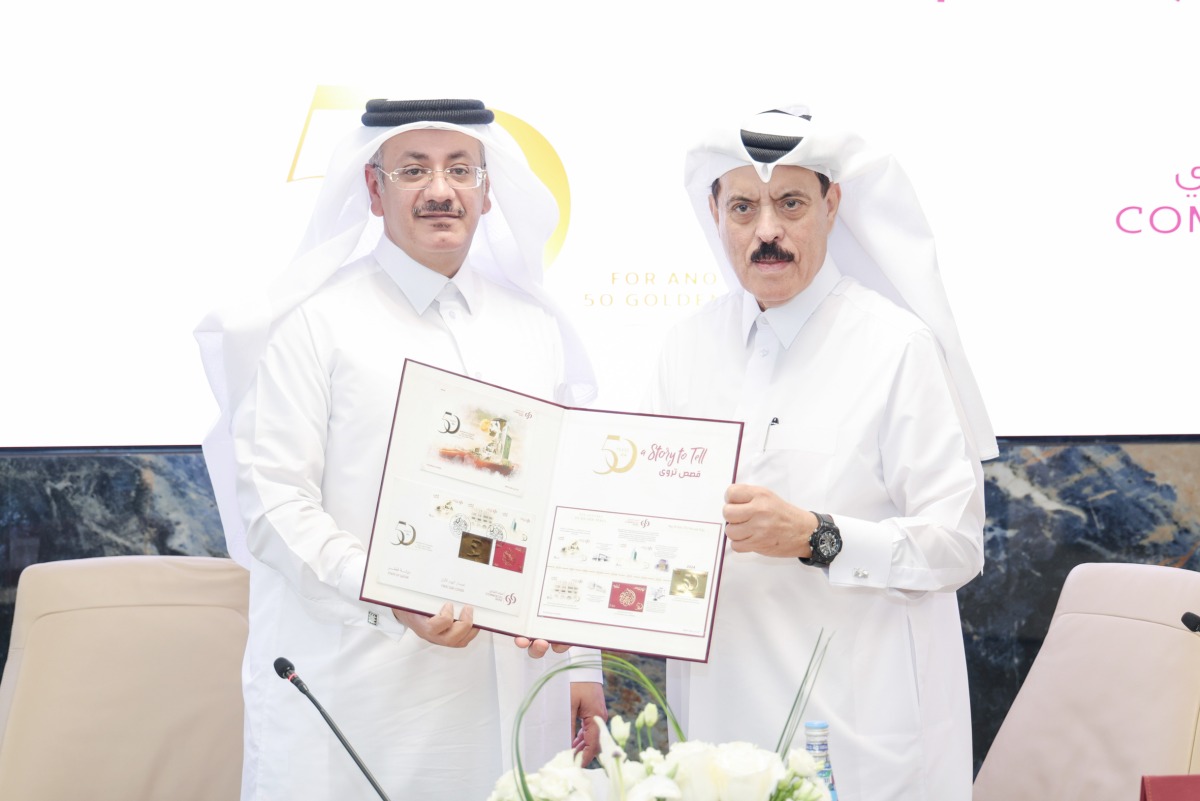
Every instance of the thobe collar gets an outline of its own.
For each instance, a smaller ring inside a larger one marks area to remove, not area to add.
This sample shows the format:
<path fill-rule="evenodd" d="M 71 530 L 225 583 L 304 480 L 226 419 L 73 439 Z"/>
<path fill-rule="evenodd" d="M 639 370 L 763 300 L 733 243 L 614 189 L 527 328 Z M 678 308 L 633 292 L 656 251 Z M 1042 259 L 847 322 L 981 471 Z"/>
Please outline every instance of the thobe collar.
<path fill-rule="evenodd" d="M 741 323 L 742 341 L 749 345 L 758 318 L 764 316 L 785 349 L 789 347 L 801 329 L 819 305 L 834 289 L 843 277 L 831 255 L 827 252 L 824 262 L 808 287 L 784 304 L 764 311 L 760 309 L 757 301 L 751 293 L 744 291 Z"/>
<path fill-rule="evenodd" d="M 387 237 L 382 235 L 372 254 L 384 271 L 400 289 L 418 314 L 423 314 L 449 285 L 457 290 L 469 315 L 475 306 L 479 296 L 479 277 L 470 265 L 470 260 L 465 261 L 452 279 L 446 277 L 414 260 Z"/>

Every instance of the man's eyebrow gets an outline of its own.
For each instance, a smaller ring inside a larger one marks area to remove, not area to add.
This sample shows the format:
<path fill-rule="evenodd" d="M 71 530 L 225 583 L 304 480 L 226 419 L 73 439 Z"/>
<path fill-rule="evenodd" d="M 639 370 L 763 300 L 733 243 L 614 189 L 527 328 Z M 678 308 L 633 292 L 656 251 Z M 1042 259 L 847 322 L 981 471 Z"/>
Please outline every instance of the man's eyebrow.
<path fill-rule="evenodd" d="M 788 198 L 797 197 L 808 200 L 811 199 L 811 194 L 802 188 L 789 188 L 776 195 L 771 195 L 772 199 L 777 200 Z M 760 201 L 758 196 L 751 197 L 735 193 L 731 193 L 727 198 L 726 203 L 745 202 L 754 203 Z"/>
<path fill-rule="evenodd" d="M 402 160 L 427 161 L 431 158 L 428 154 L 413 150 L 409 150 L 401 153 L 399 158 Z M 447 161 L 469 160 L 472 158 L 472 154 L 465 150 L 460 150 L 451 153 L 446 156 Z"/>

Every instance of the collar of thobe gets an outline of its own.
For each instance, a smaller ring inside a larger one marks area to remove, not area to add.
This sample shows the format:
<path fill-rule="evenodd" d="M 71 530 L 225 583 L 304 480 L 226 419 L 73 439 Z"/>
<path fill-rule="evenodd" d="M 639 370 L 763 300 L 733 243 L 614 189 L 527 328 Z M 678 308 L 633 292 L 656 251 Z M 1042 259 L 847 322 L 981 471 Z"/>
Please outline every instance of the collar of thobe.
<path fill-rule="evenodd" d="M 453 278 L 449 279 L 413 259 L 384 235 L 380 239 L 372 254 L 384 271 L 398 287 L 419 315 L 424 313 L 435 299 L 448 297 L 444 293 L 455 288 L 469 314 L 473 308 L 479 292 L 478 277 L 468 261 L 463 264 Z"/>
<path fill-rule="evenodd" d="M 805 324 L 821 303 L 834 289 L 842 279 L 842 275 L 828 252 L 824 261 L 810 285 L 785 304 L 765 310 L 760 310 L 757 300 L 748 292 L 743 292 L 742 323 L 743 342 L 749 344 L 759 318 L 763 315 L 785 349 L 789 347 Z"/>

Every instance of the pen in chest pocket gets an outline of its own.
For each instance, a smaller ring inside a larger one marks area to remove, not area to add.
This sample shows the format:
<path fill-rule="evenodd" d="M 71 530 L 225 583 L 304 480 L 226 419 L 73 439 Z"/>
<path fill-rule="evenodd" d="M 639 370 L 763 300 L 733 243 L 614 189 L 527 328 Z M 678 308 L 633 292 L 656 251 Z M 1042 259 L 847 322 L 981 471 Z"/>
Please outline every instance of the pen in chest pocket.
<path fill-rule="evenodd" d="M 773 428 L 779 424 L 779 417 L 772 417 L 765 431 L 762 449 L 765 452 L 769 443 L 770 435 Z"/>

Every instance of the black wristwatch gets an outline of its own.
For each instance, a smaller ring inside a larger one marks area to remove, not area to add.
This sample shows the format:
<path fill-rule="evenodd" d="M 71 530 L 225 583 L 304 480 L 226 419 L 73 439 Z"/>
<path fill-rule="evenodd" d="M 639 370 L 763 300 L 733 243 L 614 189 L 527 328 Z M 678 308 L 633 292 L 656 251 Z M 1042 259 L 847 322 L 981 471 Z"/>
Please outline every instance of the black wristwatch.
<path fill-rule="evenodd" d="M 800 557 L 800 561 L 806 565 L 812 565 L 825 567 L 829 565 L 842 549 L 842 540 L 839 529 L 829 515 L 813 512 L 818 520 L 818 526 L 811 536 L 809 542 L 811 550 L 811 556 L 807 558 Z"/>

